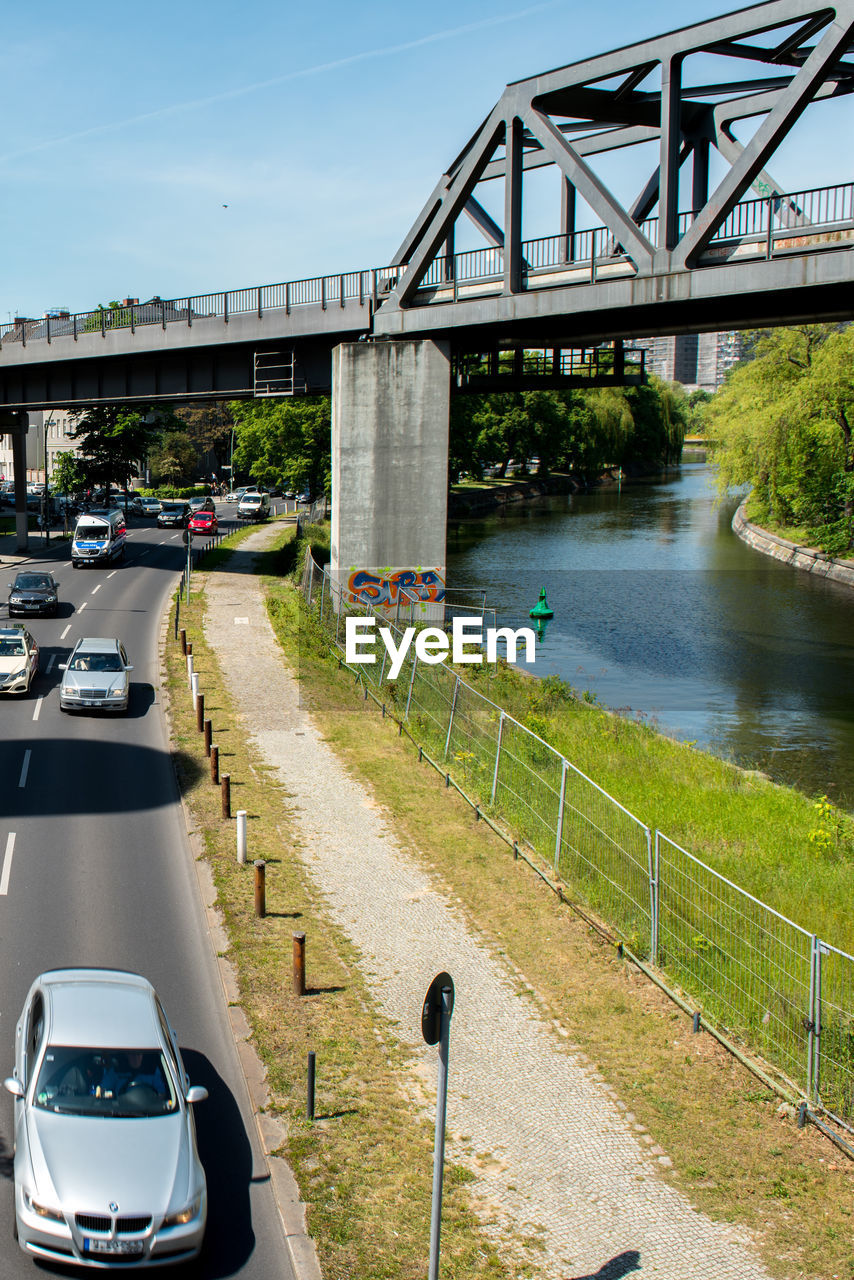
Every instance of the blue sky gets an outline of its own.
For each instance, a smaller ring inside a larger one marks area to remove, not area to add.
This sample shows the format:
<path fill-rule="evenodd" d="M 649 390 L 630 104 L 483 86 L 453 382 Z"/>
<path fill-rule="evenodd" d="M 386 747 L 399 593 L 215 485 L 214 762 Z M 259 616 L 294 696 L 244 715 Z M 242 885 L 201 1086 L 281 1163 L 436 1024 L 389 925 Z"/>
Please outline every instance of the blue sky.
<path fill-rule="evenodd" d="M 282 0 L 146 0 L 145 4 L 43 1 L 36 7 L 5 1 L 1 58 L 5 126 L 0 136 L 1 226 L 4 245 L 0 321 L 62 305 L 77 311 L 122 296 L 178 296 L 387 264 L 442 172 L 497 100 L 505 84 L 738 6 L 697 0 L 689 8 L 672 0 L 609 0 L 608 5 L 569 0 L 515 5 L 505 0 L 432 0 L 431 4 Z M 850 179 L 850 154 L 840 154 L 838 129 L 844 106 L 834 105 L 834 130 L 824 126 L 823 106 L 787 146 L 771 170 L 789 190 Z M 557 231 L 557 211 L 532 189 L 525 234 Z M 622 176 L 635 186 L 630 164 Z"/>

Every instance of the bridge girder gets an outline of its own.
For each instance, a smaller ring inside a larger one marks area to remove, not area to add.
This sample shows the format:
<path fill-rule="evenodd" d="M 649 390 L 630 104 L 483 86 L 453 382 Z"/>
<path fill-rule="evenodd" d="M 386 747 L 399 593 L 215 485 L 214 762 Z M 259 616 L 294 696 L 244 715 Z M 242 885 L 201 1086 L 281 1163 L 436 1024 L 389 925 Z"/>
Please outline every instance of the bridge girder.
<path fill-rule="evenodd" d="M 400 269 L 395 286 L 374 317 L 377 333 L 420 332 L 420 313 L 431 308 L 424 277 L 436 285 L 438 263 L 445 283 L 453 280 L 455 227 L 463 213 L 479 228 L 487 245 L 501 252 L 505 301 L 526 291 L 521 226 L 524 174 L 541 166 L 554 166 L 563 177 L 559 236 L 574 244 L 575 212 L 579 195 L 600 220 L 612 252 L 628 264 L 635 278 L 662 278 L 706 269 L 702 261 L 711 241 L 750 187 L 774 203 L 774 215 L 781 226 L 808 226 L 810 220 L 765 168 L 811 103 L 848 96 L 854 89 L 854 0 L 771 0 L 508 85 L 480 128 L 442 176 L 392 261 Z M 622 201 L 597 174 L 593 163 L 604 152 L 656 142 L 659 162 L 632 204 Z M 479 184 L 496 180 L 504 182 L 504 228 L 500 227 L 476 198 Z M 692 166 L 692 209 L 681 220 L 678 205 L 680 171 L 687 162 Z M 696 57 L 722 75 L 688 84 L 686 73 Z M 745 145 L 735 137 L 734 125 L 751 117 L 763 117 Z M 726 164 L 725 174 L 712 191 L 709 186 L 710 149 Z M 465 325 L 464 304 L 449 325 Z M 643 227 L 657 206 L 658 228 Z M 756 64 L 754 74 L 740 74 L 746 61 Z"/>

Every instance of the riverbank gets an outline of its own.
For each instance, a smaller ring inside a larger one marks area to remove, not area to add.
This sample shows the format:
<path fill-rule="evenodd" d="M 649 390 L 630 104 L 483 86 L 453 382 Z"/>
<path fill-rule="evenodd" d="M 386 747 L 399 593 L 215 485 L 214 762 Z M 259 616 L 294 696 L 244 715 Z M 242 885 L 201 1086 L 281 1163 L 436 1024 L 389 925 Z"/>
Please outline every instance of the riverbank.
<path fill-rule="evenodd" d="M 581 492 L 584 486 L 578 478 L 568 474 L 554 474 L 541 477 L 535 476 L 491 482 L 474 481 L 452 487 L 449 494 L 448 511 L 448 520 L 458 520 L 495 513 L 509 505 L 547 496 Z"/>
<path fill-rule="evenodd" d="M 854 559 L 836 559 L 817 549 L 804 546 L 774 534 L 748 521 L 745 516 L 746 498 L 736 510 L 732 522 L 733 532 L 751 548 L 788 564 L 795 568 L 854 587 Z"/>

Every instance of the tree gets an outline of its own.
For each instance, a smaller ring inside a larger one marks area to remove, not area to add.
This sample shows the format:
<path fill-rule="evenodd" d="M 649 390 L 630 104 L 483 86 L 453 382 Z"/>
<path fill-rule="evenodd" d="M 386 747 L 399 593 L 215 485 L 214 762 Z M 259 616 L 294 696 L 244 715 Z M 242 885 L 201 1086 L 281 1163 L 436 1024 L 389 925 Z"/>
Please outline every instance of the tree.
<path fill-rule="evenodd" d="M 70 452 L 61 452 L 56 458 L 51 477 L 52 486 L 61 494 L 66 495 L 77 492 L 85 487 L 86 481 L 85 471 L 79 459 Z"/>
<path fill-rule="evenodd" d="M 313 494 L 323 492 L 329 489 L 331 468 L 331 403 L 328 395 L 246 402 L 233 402 L 230 407 L 235 420 L 235 438 L 234 467 L 264 484 L 282 484 L 294 488 L 307 486 Z"/>
<path fill-rule="evenodd" d="M 149 465 L 152 473 L 158 480 L 166 478 L 171 486 L 190 476 L 196 467 L 198 452 L 188 433 L 177 428 L 163 432 L 160 444 L 149 453 Z"/>
<path fill-rule="evenodd" d="M 146 406 L 131 408 L 122 403 L 111 403 L 71 412 L 76 426 L 70 435 L 79 442 L 80 452 L 85 462 L 87 477 L 91 483 L 102 484 L 108 490 L 114 483 L 126 488 L 141 461 L 145 458 L 165 427 L 176 421 L 170 411 L 159 408 L 153 409 Z"/>

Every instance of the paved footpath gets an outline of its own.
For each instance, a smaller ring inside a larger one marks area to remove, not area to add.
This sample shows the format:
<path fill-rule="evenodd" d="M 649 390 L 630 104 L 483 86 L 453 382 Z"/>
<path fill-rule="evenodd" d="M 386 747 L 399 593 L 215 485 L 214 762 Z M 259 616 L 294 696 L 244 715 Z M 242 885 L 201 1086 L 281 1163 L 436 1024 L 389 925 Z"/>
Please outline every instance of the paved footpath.
<path fill-rule="evenodd" d="M 358 948 L 364 976 L 378 1006 L 413 1056 L 412 1099 L 426 1108 L 435 1104 L 436 1050 L 425 1047 L 420 1034 L 420 1006 L 429 981 L 442 968 L 453 974 L 457 991 L 449 1062 L 448 1152 L 476 1175 L 470 1187 L 487 1233 L 507 1255 L 523 1260 L 550 1280 L 616 1280 L 628 1274 L 671 1280 L 769 1280 L 747 1232 L 700 1215 L 660 1174 L 669 1161 L 582 1056 L 519 993 L 518 979 L 475 938 L 454 906 L 395 841 L 369 791 L 351 778 L 301 706 L 297 679 L 284 660 L 269 623 L 259 582 L 248 556 L 245 570 L 207 573 L 206 640 L 214 648 L 249 737 L 290 793 L 306 868 L 325 897 L 330 914 Z M 280 532 L 275 525 L 259 530 L 240 546 L 242 551 L 262 548 Z"/>

